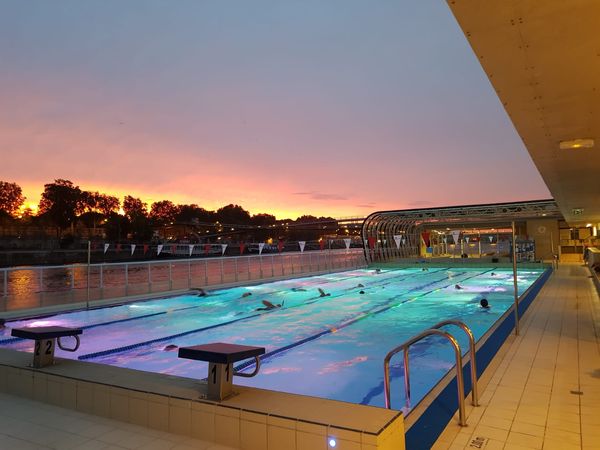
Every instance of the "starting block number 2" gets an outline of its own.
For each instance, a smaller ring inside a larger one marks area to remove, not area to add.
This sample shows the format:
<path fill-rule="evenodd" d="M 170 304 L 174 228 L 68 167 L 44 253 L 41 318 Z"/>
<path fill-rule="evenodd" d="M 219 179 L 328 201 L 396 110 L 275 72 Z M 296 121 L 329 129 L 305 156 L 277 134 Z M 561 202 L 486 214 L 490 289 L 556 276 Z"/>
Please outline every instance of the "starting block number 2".
<path fill-rule="evenodd" d="M 35 343 L 35 356 L 40 356 L 40 351 L 42 347 L 45 347 L 44 354 L 47 355 L 51 355 L 52 353 L 52 349 L 54 340 L 52 339 L 42 341 L 38 340 Z"/>

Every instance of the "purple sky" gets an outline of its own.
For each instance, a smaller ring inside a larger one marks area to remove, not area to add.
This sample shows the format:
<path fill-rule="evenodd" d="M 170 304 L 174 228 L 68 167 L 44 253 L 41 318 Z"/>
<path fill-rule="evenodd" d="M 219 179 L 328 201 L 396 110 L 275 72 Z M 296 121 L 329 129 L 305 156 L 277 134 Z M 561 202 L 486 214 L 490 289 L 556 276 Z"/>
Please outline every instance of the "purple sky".
<path fill-rule="evenodd" d="M 31 203 L 37 203 L 44 183 L 67 177 L 84 188 L 116 194 L 133 194 L 149 202 L 165 199 L 196 204 L 211 209 L 237 202 L 253 213 L 270 212 L 281 218 L 307 213 L 340 216 L 363 215 L 374 210 L 535 199 L 550 195 L 445 2 L 438 1 L 274 0 L 185 0 L 169 1 L 75 0 L 47 1 L 5 0 L 0 17 L 0 180 L 19 182 Z"/>

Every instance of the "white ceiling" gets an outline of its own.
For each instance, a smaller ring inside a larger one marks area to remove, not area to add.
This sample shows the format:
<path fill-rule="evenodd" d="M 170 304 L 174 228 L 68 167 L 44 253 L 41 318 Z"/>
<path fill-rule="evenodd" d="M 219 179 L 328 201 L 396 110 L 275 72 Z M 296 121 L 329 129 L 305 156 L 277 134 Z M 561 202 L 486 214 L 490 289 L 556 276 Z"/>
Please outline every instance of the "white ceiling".
<path fill-rule="evenodd" d="M 566 220 L 572 225 L 600 222 L 600 0 L 447 0 L 451 9 L 518 132 Z M 596 146 L 591 149 L 559 150 L 559 141 L 593 137 Z M 583 215 L 573 215 L 573 208 L 583 208 Z M 507 184 L 512 178 L 507 174 Z"/>

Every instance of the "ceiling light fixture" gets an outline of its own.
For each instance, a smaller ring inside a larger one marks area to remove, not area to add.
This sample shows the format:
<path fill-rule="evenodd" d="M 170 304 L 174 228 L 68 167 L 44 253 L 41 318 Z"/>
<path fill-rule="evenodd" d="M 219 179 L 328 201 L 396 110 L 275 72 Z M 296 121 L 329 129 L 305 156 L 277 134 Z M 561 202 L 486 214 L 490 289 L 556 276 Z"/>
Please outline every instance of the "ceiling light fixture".
<path fill-rule="evenodd" d="M 561 150 L 575 149 L 586 148 L 594 148 L 594 139 L 587 138 L 585 139 L 577 139 L 566 141 L 560 141 L 559 146 Z"/>

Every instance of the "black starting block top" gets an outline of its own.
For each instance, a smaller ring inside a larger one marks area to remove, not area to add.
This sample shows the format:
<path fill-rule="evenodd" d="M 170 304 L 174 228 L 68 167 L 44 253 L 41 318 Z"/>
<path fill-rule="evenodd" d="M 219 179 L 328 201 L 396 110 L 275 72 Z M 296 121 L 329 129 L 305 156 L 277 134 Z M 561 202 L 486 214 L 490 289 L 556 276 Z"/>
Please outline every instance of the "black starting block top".
<path fill-rule="evenodd" d="M 183 358 L 225 364 L 231 363 L 261 355 L 265 353 L 265 347 L 260 347 L 223 343 L 210 343 L 196 346 L 178 348 L 178 357 Z"/>
<path fill-rule="evenodd" d="M 73 336 L 82 334 L 82 329 L 62 327 L 58 326 L 50 326 L 48 327 L 34 327 L 16 328 L 12 329 L 11 334 L 13 336 L 28 339 L 40 340 L 49 339 L 67 336 Z"/>

